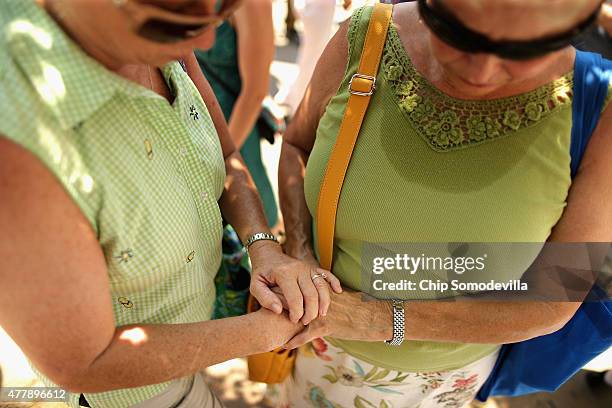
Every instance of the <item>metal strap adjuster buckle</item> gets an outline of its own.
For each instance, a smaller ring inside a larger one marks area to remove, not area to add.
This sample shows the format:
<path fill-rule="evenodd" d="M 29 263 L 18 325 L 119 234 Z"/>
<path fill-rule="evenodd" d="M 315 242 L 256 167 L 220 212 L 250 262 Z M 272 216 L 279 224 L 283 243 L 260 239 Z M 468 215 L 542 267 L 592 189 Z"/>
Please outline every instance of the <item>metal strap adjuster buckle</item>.
<path fill-rule="evenodd" d="M 349 85 L 349 92 L 354 95 L 363 96 L 371 96 L 374 92 L 376 88 L 375 86 L 376 82 L 376 77 L 367 75 L 360 74 L 356 73 L 351 78 Z M 362 91 L 358 91 L 353 89 L 353 82 L 356 78 L 363 79 L 371 82 L 370 88 L 367 92 Z"/>

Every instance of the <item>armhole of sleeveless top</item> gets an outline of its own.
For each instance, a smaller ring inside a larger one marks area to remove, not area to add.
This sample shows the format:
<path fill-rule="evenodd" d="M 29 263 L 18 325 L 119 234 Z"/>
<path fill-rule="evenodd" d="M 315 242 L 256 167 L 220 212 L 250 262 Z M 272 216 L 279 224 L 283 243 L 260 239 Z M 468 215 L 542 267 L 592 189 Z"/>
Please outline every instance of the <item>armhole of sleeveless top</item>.
<path fill-rule="evenodd" d="M 92 206 L 91 199 L 86 198 L 77 186 L 89 186 L 84 188 L 93 188 L 95 183 L 88 174 L 82 175 L 73 180 L 74 175 L 79 173 L 73 172 L 69 174 L 60 170 L 55 164 L 54 153 L 50 152 L 48 148 L 43 147 L 41 143 L 24 137 L 19 137 L 4 129 L 0 128 L 0 137 L 5 139 L 24 149 L 46 169 L 62 188 L 70 199 L 78 208 L 88 222 L 97 237 L 99 233 L 97 222 L 97 210 Z"/>
<path fill-rule="evenodd" d="M 0 73 L 0 94 L 7 91 L 6 98 L 0 98 L 0 110 L 11 119 L 5 122 L 0 121 L 0 137 L 16 145 L 25 150 L 46 169 L 59 184 L 73 203 L 77 206 L 97 236 L 99 232 L 97 220 L 97 211 L 95 202 L 99 202 L 101 193 L 95 183 L 88 174 L 83 174 L 85 167 L 82 163 L 77 163 L 70 158 L 74 155 L 64 153 L 61 149 L 70 145 L 66 139 L 59 139 L 55 142 L 37 127 L 36 123 L 26 118 L 27 110 L 23 108 L 24 103 L 17 100 L 10 103 L 11 95 L 11 90 L 5 88 L 6 82 L 10 80 L 15 81 L 12 76 L 15 72 L 15 67 L 8 64 L 8 72 L 4 78 Z M 82 191 L 83 188 L 90 189 L 90 198 L 86 197 Z M 65 169 L 61 169 L 63 165 Z"/>
<path fill-rule="evenodd" d="M 351 18 L 348 30 L 348 54 L 347 65 L 345 73 L 353 75 L 351 74 L 350 69 L 353 65 L 356 71 L 358 67 L 369 23 L 373 8 L 372 6 L 364 6 L 357 9 L 353 14 Z"/>
<path fill-rule="evenodd" d="M 347 33 L 347 59 L 342 80 L 334 94 L 334 96 L 342 92 L 342 90 L 347 89 L 352 76 L 357 71 L 368 27 L 369 21 L 373 8 L 372 6 L 362 6 L 354 11 L 350 18 Z M 332 97 L 328 103 L 334 98 Z"/>

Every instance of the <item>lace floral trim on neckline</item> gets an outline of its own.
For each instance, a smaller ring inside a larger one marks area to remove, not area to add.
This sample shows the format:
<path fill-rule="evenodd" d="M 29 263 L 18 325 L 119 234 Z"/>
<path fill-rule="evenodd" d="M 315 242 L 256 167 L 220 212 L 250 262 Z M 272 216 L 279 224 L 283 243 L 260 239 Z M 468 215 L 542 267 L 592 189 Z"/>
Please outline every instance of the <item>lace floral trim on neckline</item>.
<path fill-rule="evenodd" d="M 393 89 L 399 107 L 417 131 L 435 151 L 451 151 L 480 144 L 512 134 L 519 130 L 533 126 L 564 106 L 572 103 L 573 71 L 552 82 L 529 92 L 512 97 L 490 100 L 464 100 L 451 97 L 441 92 L 419 74 L 407 55 L 395 28 L 391 25 L 385 47 L 381 63 L 381 71 Z"/>

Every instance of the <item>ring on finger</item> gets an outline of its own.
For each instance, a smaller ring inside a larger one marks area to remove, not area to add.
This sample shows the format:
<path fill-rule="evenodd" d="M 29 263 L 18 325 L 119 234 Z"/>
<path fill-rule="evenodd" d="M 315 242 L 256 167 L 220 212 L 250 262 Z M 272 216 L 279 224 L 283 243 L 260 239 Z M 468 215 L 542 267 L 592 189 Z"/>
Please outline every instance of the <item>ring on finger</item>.
<path fill-rule="evenodd" d="M 325 280 L 327 279 L 327 275 L 323 272 L 321 273 L 316 273 L 311 276 L 312 281 L 316 281 L 314 280 L 318 278 L 323 278 Z"/>

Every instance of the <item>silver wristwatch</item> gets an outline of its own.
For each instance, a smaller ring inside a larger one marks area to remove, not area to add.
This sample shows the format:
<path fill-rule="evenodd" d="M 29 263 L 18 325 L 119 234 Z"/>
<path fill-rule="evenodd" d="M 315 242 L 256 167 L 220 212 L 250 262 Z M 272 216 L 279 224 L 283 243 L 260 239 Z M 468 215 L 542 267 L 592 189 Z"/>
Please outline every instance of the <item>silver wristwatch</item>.
<path fill-rule="evenodd" d="M 393 321 L 393 337 L 389 340 L 385 340 L 385 343 L 392 346 L 398 346 L 402 344 L 404 340 L 405 327 L 404 312 L 404 308 L 403 301 L 392 299 Z"/>
<path fill-rule="evenodd" d="M 259 232 L 250 236 L 244 244 L 244 246 L 248 252 L 250 246 L 254 243 L 261 240 L 268 240 L 273 241 L 277 243 L 279 243 L 278 239 L 272 234 L 263 232 Z"/>

